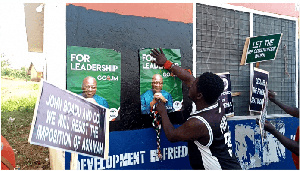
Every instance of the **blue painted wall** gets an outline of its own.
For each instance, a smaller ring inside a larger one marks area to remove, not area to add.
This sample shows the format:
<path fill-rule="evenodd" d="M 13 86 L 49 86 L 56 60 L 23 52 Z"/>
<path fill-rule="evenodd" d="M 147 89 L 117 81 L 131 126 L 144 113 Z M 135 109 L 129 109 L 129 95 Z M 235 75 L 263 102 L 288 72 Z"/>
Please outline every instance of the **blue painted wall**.
<path fill-rule="evenodd" d="M 158 161 L 155 157 L 156 143 L 156 134 L 154 128 L 146 128 L 146 129 L 110 132 L 109 157 L 108 164 L 100 158 L 93 158 L 80 155 L 79 156 L 77 168 L 86 170 L 89 169 L 96 170 L 94 169 L 133 170 L 188 170 L 192 169 L 189 164 L 189 161 L 187 153 L 187 143 L 185 142 L 172 143 L 167 140 L 163 130 L 161 134 L 161 148 L 165 157 L 162 161 Z M 296 169 L 291 156 L 291 152 L 281 145 L 279 141 L 270 134 L 268 132 L 265 139 L 265 143 L 262 145 L 259 128 L 254 119 L 250 119 L 248 120 L 229 120 L 228 122 L 231 135 L 231 139 L 233 146 L 233 150 L 239 161 L 243 169 L 258 170 L 289 170 Z M 299 125 L 299 121 L 297 118 L 285 117 L 280 118 L 268 119 L 279 131 L 289 138 L 295 135 L 296 130 Z M 65 159 L 66 170 L 70 169 L 70 164 L 71 154 L 66 152 Z M 97 163 L 95 165 L 95 159 Z"/>
<path fill-rule="evenodd" d="M 233 150 L 238 158 L 243 169 L 249 169 L 254 170 L 258 169 L 267 170 L 274 170 L 278 169 L 283 170 L 296 169 L 292 159 L 292 155 L 290 151 L 283 146 L 273 135 L 267 132 L 263 143 L 262 144 L 260 130 L 254 119 L 250 119 L 248 120 L 235 120 L 229 121 L 229 128 L 231 132 L 232 142 L 233 146 Z M 279 118 L 267 119 L 274 125 L 277 130 L 287 137 L 293 139 L 295 135 L 297 128 L 299 125 L 299 119 L 290 117 L 281 117 Z"/>

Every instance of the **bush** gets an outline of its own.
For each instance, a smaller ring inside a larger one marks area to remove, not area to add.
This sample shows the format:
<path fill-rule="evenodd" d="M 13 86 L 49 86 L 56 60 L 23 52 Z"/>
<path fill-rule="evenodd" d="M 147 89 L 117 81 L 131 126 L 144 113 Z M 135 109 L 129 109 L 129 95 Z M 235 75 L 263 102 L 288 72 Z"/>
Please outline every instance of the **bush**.
<path fill-rule="evenodd" d="M 2 69 L 1 67 L 1 75 L 3 76 L 14 77 L 12 78 L 26 79 L 28 81 L 30 80 L 30 76 L 28 75 L 27 74 L 27 69 L 24 67 L 23 67 L 20 69 L 12 69 L 7 67 L 3 67 Z"/>
<path fill-rule="evenodd" d="M 1 103 L 1 112 L 10 112 L 14 111 L 27 112 L 33 112 L 34 110 L 37 98 L 38 97 L 30 96 L 28 97 L 16 97 L 6 100 L 8 101 L 2 102 Z"/>

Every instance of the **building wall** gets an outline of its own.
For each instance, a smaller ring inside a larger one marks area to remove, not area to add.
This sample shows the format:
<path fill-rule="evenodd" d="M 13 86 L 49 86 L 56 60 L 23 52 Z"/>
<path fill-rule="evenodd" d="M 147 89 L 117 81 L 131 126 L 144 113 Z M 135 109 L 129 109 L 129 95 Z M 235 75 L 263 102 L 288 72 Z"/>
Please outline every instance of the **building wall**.
<path fill-rule="evenodd" d="M 193 64 L 192 60 L 193 54 L 192 48 L 193 36 L 193 27 L 191 23 L 192 15 L 192 4 L 183 5 L 173 4 L 117 4 L 112 7 L 119 12 L 106 12 L 111 7 L 106 4 L 100 4 L 94 5 L 92 10 L 84 4 L 69 4 L 66 8 L 66 46 L 75 46 L 113 49 L 121 53 L 121 94 L 120 121 L 110 122 L 110 157 L 127 158 L 113 167 L 108 164 L 103 165 L 94 163 L 91 168 L 122 169 L 190 169 L 189 165 L 179 165 L 179 163 L 188 163 L 188 158 L 186 152 L 181 150 L 182 155 L 171 156 L 160 162 L 156 162 L 156 158 L 153 154 L 156 148 L 156 135 L 152 123 L 153 119 L 147 115 L 142 115 L 140 110 L 141 108 L 140 98 L 139 51 L 144 48 L 157 48 L 180 49 L 182 57 L 181 64 L 184 68 L 193 69 Z M 182 142 L 176 143 L 169 143 L 166 138 L 162 138 L 162 149 L 186 149 L 186 143 Z M 85 157 L 78 155 L 78 168 L 83 169 L 88 169 L 87 161 L 96 161 L 89 157 Z M 144 155 L 143 163 L 141 157 L 139 162 L 130 162 L 127 156 L 132 154 Z M 175 117 L 182 118 L 181 113 L 174 113 L 174 121 L 178 123 L 183 121 Z M 66 169 L 69 169 L 68 164 L 70 153 L 66 153 Z M 163 14 L 153 12 L 158 8 L 164 8 Z M 174 15 L 174 11 L 179 11 L 183 6 L 187 6 L 183 11 Z M 149 14 L 142 13 L 146 8 Z M 123 11 L 125 6 L 129 13 Z M 188 95 L 186 86 L 184 94 Z M 186 102 L 189 97 L 185 96 Z M 187 14 L 189 20 L 185 19 Z"/>
<path fill-rule="evenodd" d="M 173 21 L 187 23 L 192 23 L 193 21 L 193 15 L 192 17 L 193 9 L 193 4 L 191 3 L 159 3 L 155 4 L 151 3 L 135 3 L 134 5 L 130 3 L 72 3 L 72 5 L 79 6 L 86 8 L 87 10 L 91 10 L 112 13 L 114 13 L 122 15 L 128 15 L 144 17 L 152 17 L 162 19 L 166 19 L 170 21 Z M 160 10 L 163 9 L 165 10 Z"/>
<path fill-rule="evenodd" d="M 298 75 L 297 63 L 298 59 L 297 44 L 297 18 L 288 17 L 242 8 L 235 8 L 231 6 L 213 5 L 199 4 L 196 7 L 196 47 L 197 76 L 207 70 L 214 72 L 230 72 L 231 76 L 231 80 L 232 92 L 241 92 L 239 96 L 233 97 L 233 102 L 235 117 L 229 119 L 229 126 L 231 131 L 232 141 L 235 153 L 238 158 L 243 169 L 295 169 L 291 156 L 291 152 L 284 147 L 278 140 L 268 133 L 262 142 L 259 128 L 255 122 L 255 118 L 260 115 L 250 116 L 249 108 L 250 84 L 251 67 L 256 66 L 248 64 L 243 66 L 239 65 L 240 60 L 243 53 L 243 48 L 246 38 L 256 36 L 279 33 L 283 33 L 283 37 L 275 60 L 260 62 L 259 68 L 263 69 L 270 72 L 269 77 L 268 88 L 277 92 L 277 98 L 284 103 L 294 107 L 298 105 L 297 89 L 298 83 L 297 79 Z M 268 118 L 276 127 L 276 129 L 289 138 L 293 139 L 297 128 L 299 125 L 299 119 L 290 117 L 284 111 L 270 101 L 267 108 Z M 289 74 L 285 74 L 285 69 Z"/>
<path fill-rule="evenodd" d="M 140 108 L 141 105 L 140 100 L 139 57 L 139 51 L 143 48 L 152 48 L 159 47 L 173 49 L 180 49 L 182 54 L 182 66 L 188 69 L 192 69 L 193 65 L 192 58 L 193 54 L 192 47 L 192 24 L 182 22 L 170 21 L 164 18 L 133 16 L 85 9 L 85 7 L 73 5 L 67 5 L 66 18 L 66 40 L 67 46 L 76 46 L 113 49 L 121 53 L 121 78 L 121 92 L 120 121 L 110 123 L 110 131 L 118 130 L 139 129 L 152 127 L 152 122 L 150 116 L 141 115 Z M 126 7 L 132 11 L 140 11 L 140 5 L 133 4 Z M 177 10 L 172 6 L 164 5 L 165 12 Z M 187 88 L 184 87 L 185 101 L 188 101 L 187 92 Z M 144 6 L 151 6 L 149 3 Z"/>
<path fill-rule="evenodd" d="M 30 71 L 31 73 L 31 80 L 33 80 L 37 78 L 38 72 L 36 71 L 34 67 L 32 67 Z"/>
<path fill-rule="evenodd" d="M 42 77 L 43 79 L 43 72 L 38 72 L 37 77 L 41 79 Z"/>
<path fill-rule="evenodd" d="M 56 85 L 65 89 L 65 58 L 60 58 L 65 55 L 65 49 L 66 45 L 76 46 L 98 47 L 115 49 L 121 52 L 122 58 L 121 108 L 121 122 L 110 122 L 110 160 L 104 161 L 98 158 L 92 158 L 79 156 L 77 163 L 78 169 L 152 169 L 183 169 L 187 170 L 191 169 L 189 165 L 188 157 L 182 149 L 186 149 L 186 143 L 182 142 L 178 143 L 170 143 L 166 138 L 163 131 L 161 137 L 161 148 L 167 152 L 166 157 L 162 162 L 157 161 L 152 153 L 156 150 L 155 137 L 155 132 L 150 123 L 151 120 L 140 116 L 139 105 L 139 100 L 138 49 L 145 47 L 150 48 L 156 47 L 177 48 L 181 49 L 183 54 L 182 66 L 191 69 L 202 62 L 193 61 L 193 39 L 200 35 L 193 35 L 193 24 L 184 20 L 176 21 L 166 17 L 137 15 L 125 13 L 115 13 L 119 8 L 114 8 L 110 11 L 91 9 L 74 4 L 68 4 L 65 12 L 51 3 L 50 5 L 52 9 L 62 15 L 66 14 L 65 23 L 62 20 L 59 25 L 50 25 L 45 21 L 45 50 L 47 54 L 48 80 Z M 290 152 L 279 143 L 275 138 L 268 134 L 266 140 L 267 146 L 263 145 L 260 141 L 259 129 L 255 122 L 255 117 L 241 116 L 236 116 L 228 121 L 231 134 L 231 139 L 233 146 L 233 150 L 244 169 L 295 169 L 290 156 Z M 298 120 L 294 118 L 284 117 L 273 117 L 272 121 L 280 131 L 289 137 L 293 137 L 296 128 L 298 124 Z M 56 30 L 66 30 L 66 44 L 62 41 L 57 43 L 58 47 L 47 45 L 47 37 L 54 36 Z M 70 169 L 71 153 L 65 153 L 65 169 Z M 239 54 L 239 46 L 243 44 L 242 38 L 238 38 L 237 49 L 232 49 L 231 54 Z M 190 109 L 189 102 L 186 96 L 183 97 L 186 102 L 186 114 Z M 173 118 L 176 127 L 183 123 L 177 118 Z M 136 8 L 126 6 L 131 11 L 139 11 L 142 7 Z M 53 57 L 55 52 L 59 52 L 59 57 Z M 183 93 L 187 94 L 187 88 L 183 87 Z M 243 71 L 245 77 L 247 77 L 247 70 Z M 61 67 L 56 65 L 60 60 Z M 236 12 L 238 18 L 240 12 Z M 47 30 L 52 27 L 53 31 Z M 170 11 L 175 10 L 170 7 Z M 146 4 L 148 7 L 152 4 Z M 165 10 L 167 14 L 169 10 Z M 58 79 L 57 75 L 61 75 Z M 225 6 L 223 11 L 226 11 Z"/>
<path fill-rule="evenodd" d="M 296 10 L 296 4 L 294 3 L 229 3 L 229 4 L 237 6 L 242 6 L 248 8 L 257 10 L 265 12 L 273 13 L 276 14 L 289 16 L 298 18 L 299 16 L 299 11 Z"/>

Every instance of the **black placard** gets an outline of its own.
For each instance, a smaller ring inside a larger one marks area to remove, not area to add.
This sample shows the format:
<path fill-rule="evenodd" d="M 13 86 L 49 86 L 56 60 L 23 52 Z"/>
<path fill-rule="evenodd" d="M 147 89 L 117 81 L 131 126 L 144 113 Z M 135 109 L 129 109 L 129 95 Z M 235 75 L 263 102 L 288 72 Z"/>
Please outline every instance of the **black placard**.
<path fill-rule="evenodd" d="M 217 73 L 218 76 L 223 80 L 224 84 L 224 90 L 222 94 L 220 95 L 219 100 L 221 104 L 224 109 L 225 115 L 227 117 L 233 117 L 234 115 L 233 104 L 232 99 L 231 88 L 230 73 L 228 72 L 224 72 L 226 73 Z"/>
<path fill-rule="evenodd" d="M 250 107 L 249 105 L 250 111 L 258 112 L 262 112 L 263 106 L 265 102 L 268 80 L 269 72 L 256 68 L 254 68 L 253 84 L 252 85 L 250 88 L 251 88 Z"/>
<path fill-rule="evenodd" d="M 82 153 L 82 154 L 106 158 L 108 151 L 108 128 L 108 120 L 107 109 L 94 103 L 88 101 L 82 97 L 69 91 L 63 90 L 47 82 L 43 81 L 41 87 L 41 94 L 36 105 L 35 112 L 33 119 L 29 140 L 30 143 L 47 147 L 52 147 L 62 149 L 68 151 Z"/>

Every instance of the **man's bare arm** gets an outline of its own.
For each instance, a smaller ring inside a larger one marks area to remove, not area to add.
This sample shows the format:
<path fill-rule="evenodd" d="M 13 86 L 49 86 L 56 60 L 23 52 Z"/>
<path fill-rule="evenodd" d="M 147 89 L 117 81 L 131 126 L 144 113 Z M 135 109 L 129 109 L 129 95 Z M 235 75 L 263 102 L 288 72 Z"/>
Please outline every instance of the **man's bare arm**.
<path fill-rule="evenodd" d="M 295 107 L 287 106 L 289 105 L 284 104 L 278 100 L 277 101 L 276 96 L 274 92 L 275 91 L 269 90 L 268 93 L 269 100 L 276 104 L 277 105 L 282 109 L 288 114 L 293 115 L 291 116 L 299 118 L 299 109 Z"/>
<path fill-rule="evenodd" d="M 163 102 L 158 102 L 157 108 L 156 108 L 159 114 L 161 115 L 162 119 L 162 126 L 164 130 L 166 136 L 169 141 L 172 142 L 195 140 L 200 140 L 200 143 L 206 144 L 209 140 L 209 133 L 207 128 L 206 125 L 199 120 L 195 118 L 193 118 L 187 121 L 179 127 L 175 128 L 170 121 L 170 120 L 167 114 L 167 111 Z"/>

